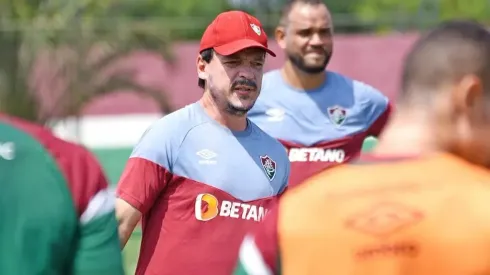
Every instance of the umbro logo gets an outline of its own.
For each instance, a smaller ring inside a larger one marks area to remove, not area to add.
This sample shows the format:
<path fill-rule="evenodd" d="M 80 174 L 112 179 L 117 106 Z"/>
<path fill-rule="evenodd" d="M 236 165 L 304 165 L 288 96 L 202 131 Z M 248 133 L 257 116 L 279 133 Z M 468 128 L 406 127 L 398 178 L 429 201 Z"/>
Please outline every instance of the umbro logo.
<path fill-rule="evenodd" d="M 196 151 L 196 155 L 200 157 L 199 164 L 216 164 L 217 162 L 215 159 L 218 155 L 214 152 L 208 149 L 204 149 L 197 152 Z"/>
<path fill-rule="evenodd" d="M 15 145 L 13 142 L 9 142 L 1 143 L 0 141 L 0 158 L 2 158 L 6 160 L 13 160 L 15 157 Z"/>
<path fill-rule="evenodd" d="M 268 109 L 265 113 L 267 116 L 267 120 L 270 121 L 278 122 L 283 121 L 285 116 L 285 112 L 283 109 L 275 108 L 270 108 L 272 109 Z"/>

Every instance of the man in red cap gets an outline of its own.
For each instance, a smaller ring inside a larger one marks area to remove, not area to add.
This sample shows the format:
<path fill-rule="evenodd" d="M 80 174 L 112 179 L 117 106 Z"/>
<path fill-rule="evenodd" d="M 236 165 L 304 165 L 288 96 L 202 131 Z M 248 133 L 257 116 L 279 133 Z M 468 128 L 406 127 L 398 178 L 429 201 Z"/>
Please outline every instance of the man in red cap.
<path fill-rule="evenodd" d="M 143 237 L 136 274 L 168 275 L 207 275 L 229 275 L 233 270 L 242 238 L 251 226 L 261 221 L 278 196 L 284 192 L 288 181 L 290 167 L 288 158 L 283 146 L 247 119 L 247 113 L 253 106 L 260 92 L 266 53 L 275 56 L 268 48 L 266 35 L 259 21 L 251 15 L 238 11 L 220 13 L 204 32 L 196 62 L 199 84 L 204 90 L 202 98 L 198 101 L 162 118 L 148 129 L 134 149 L 118 185 L 116 207 L 121 243 L 126 243 L 138 221 L 142 220 Z"/>

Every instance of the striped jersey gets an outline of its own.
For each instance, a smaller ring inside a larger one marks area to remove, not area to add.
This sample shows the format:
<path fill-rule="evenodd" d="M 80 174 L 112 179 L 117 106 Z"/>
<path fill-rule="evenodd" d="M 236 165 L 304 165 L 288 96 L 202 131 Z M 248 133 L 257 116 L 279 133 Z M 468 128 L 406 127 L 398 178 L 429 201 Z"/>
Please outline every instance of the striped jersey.
<path fill-rule="evenodd" d="M 114 208 L 114 200 L 108 190 L 106 179 L 97 162 L 89 152 L 80 146 L 64 141 L 53 136 L 49 130 L 27 122 L 0 114 L 0 274 L 33 275 L 123 275 L 120 244 L 118 239 Z"/>

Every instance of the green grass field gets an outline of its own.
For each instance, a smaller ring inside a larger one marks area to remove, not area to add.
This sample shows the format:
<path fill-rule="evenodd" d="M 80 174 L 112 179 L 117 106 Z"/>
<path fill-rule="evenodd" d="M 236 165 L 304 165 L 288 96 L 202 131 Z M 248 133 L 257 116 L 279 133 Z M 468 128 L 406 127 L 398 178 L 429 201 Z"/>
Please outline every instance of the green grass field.
<path fill-rule="evenodd" d="M 141 240 L 141 236 L 140 232 L 135 232 L 126 245 L 124 250 L 123 252 L 124 262 L 126 274 L 130 275 L 134 274 L 138 258 L 139 252 L 139 248 Z"/>

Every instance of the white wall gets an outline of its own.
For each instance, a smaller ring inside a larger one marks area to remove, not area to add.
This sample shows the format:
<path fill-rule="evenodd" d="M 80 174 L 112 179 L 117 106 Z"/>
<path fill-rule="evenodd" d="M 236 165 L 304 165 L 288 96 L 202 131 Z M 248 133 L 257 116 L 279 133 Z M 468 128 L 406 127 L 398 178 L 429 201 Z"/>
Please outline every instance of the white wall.
<path fill-rule="evenodd" d="M 86 116 L 79 119 L 78 121 L 72 118 L 67 119 L 54 123 L 53 130 L 60 137 L 68 140 L 81 143 L 90 148 L 111 148 L 130 147 L 134 146 L 144 132 L 150 125 L 162 116 L 158 114 L 133 114 L 129 115 L 124 115 Z"/>

